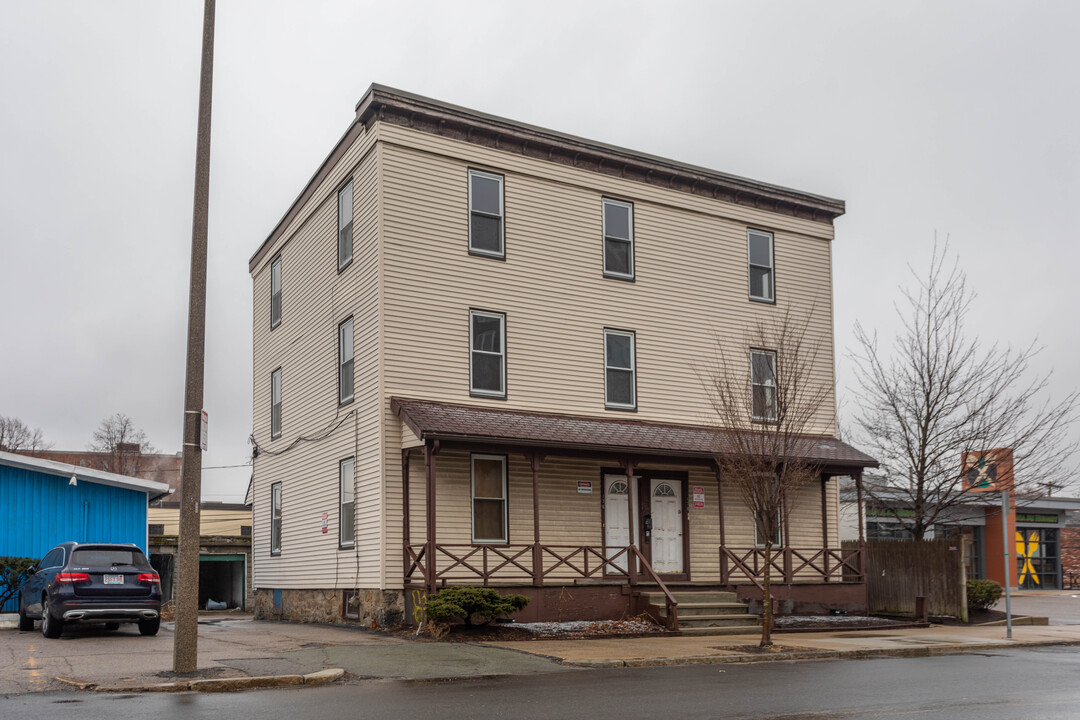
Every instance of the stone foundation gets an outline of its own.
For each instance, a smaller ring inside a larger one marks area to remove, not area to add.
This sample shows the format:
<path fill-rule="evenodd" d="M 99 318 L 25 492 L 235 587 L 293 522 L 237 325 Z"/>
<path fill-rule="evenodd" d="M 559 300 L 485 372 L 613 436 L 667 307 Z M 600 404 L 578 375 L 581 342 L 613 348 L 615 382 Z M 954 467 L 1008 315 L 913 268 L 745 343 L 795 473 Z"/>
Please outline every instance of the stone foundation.
<path fill-rule="evenodd" d="M 368 628 L 374 627 L 385 628 L 397 627 L 404 622 L 405 605 L 402 591 L 370 589 L 320 589 L 316 590 L 296 589 L 280 589 L 280 607 L 275 607 L 274 599 L 275 591 L 269 588 L 257 588 L 254 593 L 255 619 L 301 622 L 355 625 Z"/>

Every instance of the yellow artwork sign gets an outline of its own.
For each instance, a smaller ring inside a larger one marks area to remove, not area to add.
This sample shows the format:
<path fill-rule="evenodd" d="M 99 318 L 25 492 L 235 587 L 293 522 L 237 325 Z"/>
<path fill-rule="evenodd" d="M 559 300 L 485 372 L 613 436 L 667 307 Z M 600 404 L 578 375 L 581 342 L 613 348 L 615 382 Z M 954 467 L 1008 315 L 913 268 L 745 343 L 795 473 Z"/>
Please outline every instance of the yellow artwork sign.
<path fill-rule="evenodd" d="M 1031 530 L 1025 539 L 1025 531 L 1019 529 L 1016 533 L 1016 547 L 1018 562 L 1020 566 L 1018 570 L 1018 582 L 1021 586 L 1028 578 L 1036 585 L 1040 585 L 1040 580 L 1031 559 L 1038 553 L 1040 545 L 1040 538 L 1038 530 Z"/>

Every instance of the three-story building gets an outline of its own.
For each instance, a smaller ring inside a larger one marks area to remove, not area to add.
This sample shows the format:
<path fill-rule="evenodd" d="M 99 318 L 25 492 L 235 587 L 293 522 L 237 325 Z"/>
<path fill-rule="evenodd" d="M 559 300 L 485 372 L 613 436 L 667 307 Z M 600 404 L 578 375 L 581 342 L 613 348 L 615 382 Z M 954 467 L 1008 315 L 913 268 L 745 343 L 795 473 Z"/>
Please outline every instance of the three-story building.
<path fill-rule="evenodd" d="M 725 587 L 753 600 L 760 570 L 754 526 L 739 493 L 717 473 L 717 422 L 698 374 L 719 340 L 742 338 L 747 325 L 794 308 L 815 308 L 809 331 L 829 349 L 816 359 L 815 375 L 831 388 L 834 377 L 831 256 L 833 220 L 844 212 L 843 202 L 753 181 L 518 123 L 373 84 L 359 103 L 352 124 L 250 261 L 254 295 L 254 416 L 253 549 L 257 608 L 263 616 L 386 624 L 412 620 L 426 593 L 452 583 L 506 586 L 533 597 L 526 617 L 615 617 L 637 609 L 643 587 Z M 874 461 L 836 439 L 835 402 L 831 395 L 813 421 L 821 481 L 795 497 L 778 567 L 781 597 L 794 607 L 865 606 L 857 553 L 840 551 L 837 475 L 857 475 Z M 739 365 L 767 408 L 778 361 L 772 349 L 744 347 Z"/>

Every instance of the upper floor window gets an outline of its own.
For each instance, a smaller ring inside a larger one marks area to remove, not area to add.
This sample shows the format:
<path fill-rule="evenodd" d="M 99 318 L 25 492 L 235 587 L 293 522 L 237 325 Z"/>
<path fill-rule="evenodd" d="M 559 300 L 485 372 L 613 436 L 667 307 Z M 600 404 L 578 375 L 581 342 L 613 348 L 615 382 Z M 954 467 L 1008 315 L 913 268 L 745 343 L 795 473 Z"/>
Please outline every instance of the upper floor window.
<path fill-rule="evenodd" d="M 475 395 L 504 398 L 506 394 L 505 371 L 505 314 L 477 310 L 470 310 L 470 393 Z"/>
<path fill-rule="evenodd" d="M 777 422 L 777 383 L 776 352 L 768 350 L 751 349 L 751 358 L 752 419 L 757 422 Z"/>
<path fill-rule="evenodd" d="M 754 301 L 775 302 L 774 283 L 774 267 L 773 234 L 768 232 L 748 229 L 749 297 Z"/>
<path fill-rule="evenodd" d="M 605 407 L 615 409 L 636 409 L 635 333 L 627 331 L 604 329 L 605 353 Z"/>
<path fill-rule="evenodd" d="M 281 280 L 282 260 L 280 256 L 275 259 L 271 265 L 271 329 L 275 328 L 280 324 L 282 313 L 281 295 L 282 289 Z"/>
<path fill-rule="evenodd" d="M 349 317 L 338 326 L 338 344 L 339 348 L 338 357 L 339 404 L 344 404 L 352 401 L 354 396 L 354 351 L 353 318 Z"/>
<path fill-rule="evenodd" d="M 469 252 L 499 258 L 505 257 L 504 242 L 504 209 L 503 176 L 477 170 L 469 170 Z"/>
<path fill-rule="evenodd" d="M 605 198 L 602 202 L 603 210 L 603 227 L 604 245 L 603 249 L 604 275 L 624 279 L 634 279 L 633 212 L 633 205 L 629 203 Z"/>
<path fill-rule="evenodd" d="M 472 539 L 473 543 L 508 543 L 507 530 L 507 476 L 506 457 L 499 455 L 485 455 L 475 454 L 471 456 L 472 473 L 472 502 L 473 506 Z"/>
<path fill-rule="evenodd" d="M 338 271 L 344 270 L 351 262 L 353 255 L 353 184 L 351 180 L 338 191 Z"/>
<path fill-rule="evenodd" d="M 282 541 L 282 484 L 279 482 L 271 484 L 271 519 L 270 550 L 272 555 L 277 555 L 281 553 Z"/>
<path fill-rule="evenodd" d="M 351 457 L 339 462 L 340 495 L 339 516 L 339 543 L 341 547 L 350 547 L 354 545 L 355 527 L 355 521 L 354 510 L 355 506 L 353 478 L 354 478 L 355 459 Z"/>
<path fill-rule="evenodd" d="M 282 369 L 279 368 L 272 372 L 271 381 L 271 438 L 275 438 L 280 437 L 282 425 Z"/>

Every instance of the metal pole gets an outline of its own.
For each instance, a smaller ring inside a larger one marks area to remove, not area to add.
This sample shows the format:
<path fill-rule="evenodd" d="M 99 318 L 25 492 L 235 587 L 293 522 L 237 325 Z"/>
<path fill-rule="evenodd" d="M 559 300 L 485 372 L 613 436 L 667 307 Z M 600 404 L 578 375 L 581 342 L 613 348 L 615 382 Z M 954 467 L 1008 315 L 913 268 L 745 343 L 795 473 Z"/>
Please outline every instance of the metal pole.
<path fill-rule="evenodd" d="M 178 673 L 190 673 L 197 669 L 198 602 L 201 481 L 201 444 L 200 439 L 205 350 L 205 313 L 211 118 L 215 0 L 205 0 L 198 119 L 191 258 L 183 436 L 180 515 L 173 670 Z"/>
<path fill-rule="evenodd" d="M 1010 590 L 1011 582 L 1010 553 L 1009 554 L 1010 541 L 1008 530 L 1008 524 L 1007 515 L 1009 507 L 1009 493 L 1008 489 L 1002 489 L 1002 520 L 1004 555 L 1005 599 L 1006 597 L 1006 616 L 1007 638 L 1012 639 L 1011 593 Z"/>

